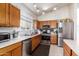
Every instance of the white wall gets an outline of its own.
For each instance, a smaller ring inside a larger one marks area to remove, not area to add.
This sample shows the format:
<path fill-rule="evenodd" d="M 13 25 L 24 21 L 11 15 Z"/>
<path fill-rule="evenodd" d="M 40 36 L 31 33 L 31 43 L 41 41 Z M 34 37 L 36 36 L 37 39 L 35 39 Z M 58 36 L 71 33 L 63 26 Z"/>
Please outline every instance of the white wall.
<path fill-rule="evenodd" d="M 78 46 L 79 45 L 79 4 L 77 4 L 77 20 L 76 20 L 76 25 L 75 28 L 76 28 L 76 31 L 75 32 L 77 32 L 75 33 L 76 34 L 76 39 L 77 39 Z M 79 46 L 78 47 L 79 47 Z"/>
<path fill-rule="evenodd" d="M 75 3 L 73 4 L 71 4 L 70 9 L 70 15 L 74 22 L 74 40 L 77 40 L 77 4 Z"/>

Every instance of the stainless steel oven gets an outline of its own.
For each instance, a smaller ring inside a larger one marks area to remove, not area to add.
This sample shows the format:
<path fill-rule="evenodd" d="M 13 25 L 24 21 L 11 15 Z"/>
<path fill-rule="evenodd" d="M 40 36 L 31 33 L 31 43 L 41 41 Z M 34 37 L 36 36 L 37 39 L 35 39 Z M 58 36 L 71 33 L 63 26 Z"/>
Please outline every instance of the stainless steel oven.
<path fill-rule="evenodd" d="M 6 32 L 1 32 L 0 35 L 0 42 L 2 42 L 10 40 L 10 33 Z"/>

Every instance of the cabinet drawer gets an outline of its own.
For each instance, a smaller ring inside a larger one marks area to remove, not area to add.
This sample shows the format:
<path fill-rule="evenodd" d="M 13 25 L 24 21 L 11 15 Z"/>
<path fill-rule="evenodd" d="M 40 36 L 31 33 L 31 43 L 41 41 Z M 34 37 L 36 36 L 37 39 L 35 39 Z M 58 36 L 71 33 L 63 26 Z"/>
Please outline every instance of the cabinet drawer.
<path fill-rule="evenodd" d="M 57 36 L 55 35 L 51 35 L 51 43 L 53 44 L 57 44 Z"/>
<path fill-rule="evenodd" d="M 71 50 L 69 46 L 68 46 L 65 42 L 63 46 L 66 51 L 71 55 Z"/>

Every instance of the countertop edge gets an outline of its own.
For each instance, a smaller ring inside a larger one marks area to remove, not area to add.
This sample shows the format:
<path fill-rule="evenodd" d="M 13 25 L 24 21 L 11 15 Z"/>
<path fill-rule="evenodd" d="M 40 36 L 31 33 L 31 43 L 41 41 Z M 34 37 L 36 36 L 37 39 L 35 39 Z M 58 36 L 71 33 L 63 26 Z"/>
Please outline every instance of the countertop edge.
<path fill-rule="evenodd" d="M 77 46 L 77 42 L 74 40 L 64 40 L 64 42 L 76 53 L 79 57 L 79 51 L 77 50 L 79 50 Z"/>
<path fill-rule="evenodd" d="M 8 41 L 0 43 L 0 49 L 11 45 L 17 43 L 31 38 L 41 34 L 42 33 L 40 33 L 30 36 L 22 36 L 24 37 L 18 36 L 17 38 L 11 39 Z"/>

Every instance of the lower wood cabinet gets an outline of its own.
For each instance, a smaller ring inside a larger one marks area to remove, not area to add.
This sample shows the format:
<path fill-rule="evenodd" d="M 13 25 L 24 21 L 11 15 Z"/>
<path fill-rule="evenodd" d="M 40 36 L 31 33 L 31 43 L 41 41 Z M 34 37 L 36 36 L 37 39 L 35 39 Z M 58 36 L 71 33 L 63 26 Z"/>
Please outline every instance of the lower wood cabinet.
<path fill-rule="evenodd" d="M 53 35 L 55 34 L 51 35 L 51 41 L 50 39 L 51 43 L 52 44 L 57 44 L 58 39 L 57 41 L 57 35 Z"/>
<path fill-rule="evenodd" d="M 72 56 L 77 56 L 77 55 L 72 49 Z"/>
<path fill-rule="evenodd" d="M 41 35 L 39 35 L 32 37 L 32 38 L 31 42 L 32 40 L 32 50 L 33 52 L 35 48 L 40 44 L 41 40 Z"/>
<path fill-rule="evenodd" d="M 63 47 L 64 52 L 64 56 L 71 56 L 72 51 L 70 47 L 64 42 Z"/>
<path fill-rule="evenodd" d="M 21 56 L 22 54 L 22 47 L 20 47 L 22 46 L 18 47 L 12 51 L 12 56 Z"/>
<path fill-rule="evenodd" d="M 7 52 L 2 55 L 0 56 L 11 56 L 13 54 L 11 52 Z"/>
<path fill-rule="evenodd" d="M 6 47 L 0 49 L 0 56 L 22 56 L 22 42 L 18 42 L 20 43 L 16 43 Z"/>
<path fill-rule="evenodd" d="M 63 46 L 64 56 L 77 56 L 77 55 L 68 45 L 64 42 Z"/>

